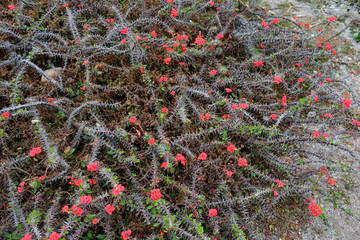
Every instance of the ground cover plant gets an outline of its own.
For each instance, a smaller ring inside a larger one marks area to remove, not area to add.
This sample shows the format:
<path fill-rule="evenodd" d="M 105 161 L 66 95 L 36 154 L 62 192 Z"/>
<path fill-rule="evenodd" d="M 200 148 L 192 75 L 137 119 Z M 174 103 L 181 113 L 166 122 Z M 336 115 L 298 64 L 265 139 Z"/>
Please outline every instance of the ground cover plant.
<path fill-rule="evenodd" d="M 1 9 L 0 34 L 0 111 L 1 185 L 0 235 L 8 239 L 259 239 L 283 236 L 288 239 L 296 239 L 297 229 L 288 226 L 301 225 L 312 217 L 325 217 L 326 211 L 319 203 L 319 198 L 334 201 L 340 182 L 345 182 L 358 165 L 359 157 L 347 142 L 348 136 L 358 136 L 360 121 L 351 110 L 360 106 L 343 80 L 334 70 L 337 52 L 330 39 L 323 38 L 324 31 L 337 21 L 336 16 L 330 16 L 315 28 L 291 18 L 268 15 L 251 1 L 142 0 L 138 1 L 24 1 L 5 2 Z"/>

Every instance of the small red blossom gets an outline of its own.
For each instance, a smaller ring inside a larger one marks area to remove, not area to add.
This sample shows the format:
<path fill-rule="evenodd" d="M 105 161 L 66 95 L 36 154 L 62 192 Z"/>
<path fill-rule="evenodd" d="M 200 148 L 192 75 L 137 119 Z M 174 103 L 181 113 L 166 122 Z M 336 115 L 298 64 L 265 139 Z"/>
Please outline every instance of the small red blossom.
<path fill-rule="evenodd" d="M 277 116 L 275 115 L 277 114 L 271 114 L 270 117 L 271 118 L 274 120 L 275 120 Z"/>
<path fill-rule="evenodd" d="M 99 221 L 99 220 L 95 218 L 95 220 L 94 218 L 92 222 L 95 226 Z"/>
<path fill-rule="evenodd" d="M 115 188 L 113 188 L 111 193 L 115 195 L 116 196 L 118 196 L 120 192 L 125 190 L 124 186 L 123 186 L 120 184 L 117 185 L 113 187 Z"/>
<path fill-rule="evenodd" d="M 175 91 L 173 91 L 169 94 L 171 95 L 175 95 Z"/>
<path fill-rule="evenodd" d="M 69 7 L 69 4 L 65 4 L 64 7 Z"/>
<path fill-rule="evenodd" d="M 239 158 L 238 163 L 239 166 L 246 166 L 247 164 L 247 160 L 243 158 Z"/>
<path fill-rule="evenodd" d="M 42 181 L 45 177 L 44 174 L 42 177 L 41 175 L 38 179 L 38 182 Z"/>
<path fill-rule="evenodd" d="M 155 139 L 154 138 L 150 138 L 148 142 L 150 145 L 154 145 L 155 141 Z"/>
<path fill-rule="evenodd" d="M 163 162 L 160 167 L 163 168 L 167 168 L 168 163 L 167 162 Z"/>
<path fill-rule="evenodd" d="M 87 166 L 87 170 L 90 171 L 96 171 L 98 166 L 97 162 L 93 162 L 95 163 L 92 163 L 88 165 Z"/>
<path fill-rule="evenodd" d="M 68 213 L 69 212 L 69 208 L 66 204 L 62 209 L 63 214 L 64 213 Z"/>
<path fill-rule="evenodd" d="M 276 24 L 280 22 L 280 20 L 278 19 L 274 19 L 272 23 L 276 25 Z"/>
<path fill-rule="evenodd" d="M 205 44 L 205 40 L 202 38 L 198 37 L 197 39 L 196 37 L 194 44 L 203 45 Z"/>
<path fill-rule="evenodd" d="M 274 194 L 274 196 L 278 196 L 278 193 L 275 189 Z"/>
<path fill-rule="evenodd" d="M 60 237 L 60 234 L 54 231 L 54 233 L 53 231 L 51 235 L 50 235 L 48 240 L 56 240 L 60 239 L 61 235 Z"/>
<path fill-rule="evenodd" d="M 335 51 L 334 49 L 332 52 L 332 55 L 336 55 L 337 53 L 336 49 Z"/>
<path fill-rule="evenodd" d="M 105 211 L 110 215 L 112 215 L 112 212 L 116 209 L 112 206 L 113 205 L 107 204 L 105 208 Z"/>
<path fill-rule="evenodd" d="M 239 108 L 246 109 L 250 106 L 246 103 L 243 103 L 239 105 Z"/>
<path fill-rule="evenodd" d="M 330 78 L 326 78 L 326 81 L 330 83 L 331 83 L 332 79 Z"/>
<path fill-rule="evenodd" d="M 335 21 L 338 19 L 334 16 L 329 17 L 327 19 L 331 22 Z"/>
<path fill-rule="evenodd" d="M 328 113 L 324 115 L 326 117 L 333 118 L 332 114 Z"/>
<path fill-rule="evenodd" d="M 210 114 L 208 113 L 203 114 L 205 113 L 201 113 L 200 116 L 200 120 L 206 121 L 210 119 Z"/>
<path fill-rule="evenodd" d="M 172 8 L 171 14 L 172 18 L 174 18 L 179 14 L 176 9 Z"/>
<path fill-rule="evenodd" d="M 224 38 L 224 35 L 222 34 L 218 34 L 217 37 L 219 39 Z"/>
<path fill-rule="evenodd" d="M 213 1 L 209 1 L 209 5 L 212 6 L 214 6 L 215 3 Z"/>
<path fill-rule="evenodd" d="M 294 64 L 298 67 L 301 67 L 301 64 L 299 63 Z"/>
<path fill-rule="evenodd" d="M 109 22 L 113 23 L 113 19 L 107 19 L 107 22 Z"/>
<path fill-rule="evenodd" d="M 255 67 L 256 66 L 261 66 L 259 65 L 263 66 L 263 61 L 258 61 L 254 62 Z"/>
<path fill-rule="evenodd" d="M 346 98 L 342 100 L 342 105 L 347 108 L 349 108 L 351 106 L 351 102 L 352 102 L 350 99 Z"/>
<path fill-rule="evenodd" d="M 264 48 L 264 46 L 262 45 L 258 45 L 261 47 L 259 48 Z"/>
<path fill-rule="evenodd" d="M 210 71 L 210 75 L 211 75 L 215 76 L 217 72 L 216 70 L 212 70 Z"/>
<path fill-rule="evenodd" d="M 168 112 L 168 109 L 167 108 L 163 108 L 160 110 L 164 113 Z"/>
<path fill-rule="evenodd" d="M 126 43 L 126 39 L 122 39 L 120 43 L 121 44 L 125 44 Z"/>
<path fill-rule="evenodd" d="M 122 35 L 123 34 L 127 34 L 128 32 L 128 28 L 125 28 L 121 30 Z"/>
<path fill-rule="evenodd" d="M 269 28 L 269 25 L 265 22 L 263 21 L 261 25 L 265 27 L 265 28 Z"/>
<path fill-rule="evenodd" d="M 323 135 L 325 138 L 329 138 L 329 136 L 325 131 Z"/>
<path fill-rule="evenodd" d="M 321 133 L 317 131 L 312 131 L 313 137 L 316 138 L 320 137 L 321 135 Z"/>
<path fill-rule="evenodd" d="M 227 150 L 231 153 L 233 153 L 234 152 L 236 147 L 234 147 L 236 146 L 231 143 L 229 143 L 229 147 L 228 145 Z"/>
<path fill-rule="evenodd" d="M 11 11 L 12 10 L 15 8 L 15 5 L 8 5 L 8 7 Z"/>
<path fill-rule="evenodd" d="M 327 42 L 325 49 L 328 50 L 332 50 L 332 45 L 328 43 Z"/>
<path fill-rule="evenodd" d="M 154 201 L 156 201 L 162 197 L 162 195 L 160 191 L 160 189 L 154 189 L 152 190 L 151 191 L 151 199 Z"/>
<path fill-rule="evenodd" d="M 80 198 L 81 204 L 90 203 L 92 202 L 92 198 L 93 197 L 89 196 L 84 195 L 86 196 L 81 196 Z"/>
<path fill-rule="evenodd" d="M 275 76 L 274 78 L 274 82 L 278 84 L 283 81 L 281 79 L 279 76 Z"/>
<path fill-rule="evenodd" d="M 19 186 L 17 191 L 20 193 L 23 191 L 23 188 L 20 187 Z"/>
<path fill-rule="evenodd" d="M 281 101 L 283 106 L 287 106 L 286 100 L 287 102 L 287 97 L 285 96 L 283 96 Z"/>
<path fill-rule="evenodd" d="M 279 187 L 284 187 L 284 183 L 283 182 L 279 180 L 275 180 L 275 182 L 277 182 Z"/>
<path fill-rule="evenodd" d="M 171 59 L 172 58 L 167 58 L 164 60 L 165 64 L 169 65 L 168 64 L 170 63 Z"/>
<path fill-rule="evenodd" d="M 175 160 L 176 162 L 179 161 L 181 162 L 181 164 L 185 165 L 186 161 L 185 157 L 181 154 L 177 154 Z"/>
<path fill-rule="evenodd" d="M 23 240 L 31 240 L 31 236 L 33 235 L 27 234 L 22 238 L 20 239 Z"/>
<path fill-rule="evenodd" d="M 151 32 L 151 33 L 154 38 L 158 37 L 157 36 L 156 32 L 154 31 Z"/>
<path fill-rule="evenodd" d="M 227 171 L 226 175 L 227 173 L 227 176 L 231 177 L 233 173 L 232 171 Z"/>
<path fill-rule="evenodd" d="M 204 152 L 203 152 L 199 155 L 198 159 L 200 160 L 204 160 L 202 161 L 206 160 L 207 156 L 208 155 Z"/>
<path fill-rule="evenodd" d="M 130 229 L 126 230 L 128 231 L 123 231 L 121 234 L 123 238 L 123 240 L 128 240 L 129 239 L 129 235 L 131 235 L 131 233 L 132 233 Z M 170 0 L 166 0 L 168 1 Z"/>
<path fill-rule="evenodd" d="M 210 209 L 209 212 L 209 216 L 212 217 L 217 216 L 217 209 Z"/>
<path fill-rule="evenodd" d="M 76 186 L 80 186 L 83 182 L 83 180 L 82 179 L 78 179 L 74 181 L 74 183 Z"/>
<path fill-rule="evenodd" d="M 82 65 L 85 65 L 89 63 L 89 60 L 85 60 Z"/>
<path fill-rule="evenodd" d="M 2 115 L 3 117 L 8 118 L 10 116 L 9 112 L 4 112 Z"/>
<path fill-rule="evenodd" d="M 140 66 L 139 68 L 141 72 L 142 74 L 144 70 L 143 66 Z"/>
<path fill-rule="evenodd" d="M 133 116 L 129 118 L 129 120 L 132 124 L 133 123 L 137 121 L 137 118 L 134 116 Z"/>
<path fill-rule="evenodd" d="M 335 185 L 336 183 L 336 181 L 332 178 L 329 177 L 328 181 L 327 182 L 332 185 Z"/>

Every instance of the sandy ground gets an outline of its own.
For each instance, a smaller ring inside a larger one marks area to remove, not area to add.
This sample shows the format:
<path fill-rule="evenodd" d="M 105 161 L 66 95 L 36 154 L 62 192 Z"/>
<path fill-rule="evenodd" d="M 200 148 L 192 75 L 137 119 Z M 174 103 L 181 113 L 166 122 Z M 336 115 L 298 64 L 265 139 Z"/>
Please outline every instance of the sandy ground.
<path fill-rule="evenodd" d="M 331 30 L 335 33 L 342 31 L 338 38 L 340 47 L 344 42 L 349 41 L 350 50 L 342 52 L 342 47 L 337 48 L 339 53 L 337 57 L 339 62 L 340 67 L 339 72 L 340 80 L 345 82 L 352 89 L 354 97 L 360 99 L 360 77 L 348 73 L 354 71 L 360 74 L 360 43 L 357 43 L 352 36 L 349 27 L 355 21 L 360 21 L 360 16 L 357 11 L 352 10 L 346 11 L 349 7 L 345 5 L 324 4 L 332 1 L 311 1 L 306 1 L 264 0 L 260 5 L 269 10 L 273 14 L 277 15 L 285 7 L 290 14 L 297 17 L 299 21 L 313 23 L 309 25 L 317 28 L 316 24 L 322 19 L 326 18 L 332 16 L 346 20 L 343 22 L 337 22 Z M 328 240 L 332 239 L 347 240 L 360 240 L 360 168 L 352 177 L 354 184 L 350 191 L 346 191 L 346 195 L 349 199 L 349 203 L 342 203 L 338 208 L 334 209 L 333 203 L 320 200 L 319 204 L 325 208 L 324 213 L 327 218 L 327 225 L 325 225 L 323 220 L 318 217 L 313 219 L 308 227 L 300 229 L 302 239 L 309 240 Z M 360 139 L 348 139 L 354 143 L 354 148 L 360 150 Z M 356 214 L 348 214 L 349 211 Z M 360 110 L 360 105 L 356 107 Z"/>

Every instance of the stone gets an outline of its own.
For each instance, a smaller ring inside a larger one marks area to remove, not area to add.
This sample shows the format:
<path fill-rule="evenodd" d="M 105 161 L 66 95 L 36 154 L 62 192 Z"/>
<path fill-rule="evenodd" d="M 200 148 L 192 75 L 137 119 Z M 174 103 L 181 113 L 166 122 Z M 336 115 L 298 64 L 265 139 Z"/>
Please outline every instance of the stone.
<path fill-rule="evenodd" d="M 58 78 L 58 76 L 56 70 L 60 73 L 58 74 L 62 74 L 63 71 L 61 67 L 57 67 L 55 71 L 55 69 L 49 69 L 44 71 L 47 75 L 55 79 L 56 81 Z M 42 76 L 41 79 L 42 82 L 46 82 L 48 81 L 45 76 Z"/>

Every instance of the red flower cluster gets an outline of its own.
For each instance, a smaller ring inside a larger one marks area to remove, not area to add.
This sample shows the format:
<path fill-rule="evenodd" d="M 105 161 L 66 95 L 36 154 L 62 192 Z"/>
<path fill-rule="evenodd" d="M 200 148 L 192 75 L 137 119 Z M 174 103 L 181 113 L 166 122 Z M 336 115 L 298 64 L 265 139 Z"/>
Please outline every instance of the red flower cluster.
<path fill-rule="evenodd" d="M 94 163 L 90 163 L 92 164 L 87 165 L 87 170 L 90 171 L 96 171 L 98 166 L 96 162 Z"/>
<path fill-rule="evenodd" d="M 334 16 L 330 16 L 332 17 L 328 17 L 328 20 L 331 22 L 335 21 L 338 19 Z"/>
<path fill-rule="evenodd" d="M 9 116 L 9 112 L 4 112 L 2 115 L 3 117 L 8 118 Z"/>
<path fill-rule="evenodd" d="M 154 31 L 151 32 L 151 33 L 154 38 L 158 37 L 157 36 L 156 32 Z"/>
<path fill-rule="evenodd" d="M 210 217 L 217 216 L 217 209 L 210 209 L 209 211 L 209 215 Z"/>
<path fill-rule="evenodd" d="M 123 34 L 127 34 L 128 30 L 128 28 L 125 28 L 121 30 L 122 35 Z"/>
<path fill-rule="evenodd" d="M 200 119 L 204 121 L 206 121 L 210 119 L 210 114 L 209 113 L 205 113 L 205 116 L 204 113 L 201 113 L 200 115 Z"/>
<path fill-rule="evenodd" d="M 276 25 L 276 24 L 280 22 L 280 20 L 278 19 L 274 19 L 272 23 Z"/>
<path fill-rule="evenodd" d="M 283 182 L 279 180 L 275 180 L 276 184 L 277 182 L 279 187 L 284 187 L 284 183 Z"/>
<path fill-rule="evenodd" d="M 319 216 L 320 216 L 322 211 L 316 203 L 312 202 L 310 204 L 309 202 L 309 207 L 308 207 L 311 212 L 312 210 L 312 214 L 314 217 Z"/>
<path fill-rule="evenodd" d="M 181 154 L 177 154 L 175 160 L 176 162 L 180 161 L 181 163 L 181 164 L 185 165 L 186 161 L 185 157 Z"/>
<path fill-rule="evenodd" d="M 265 22 L 263 21 L 261 25 L 265 27 L 265 28 L 269 28 L 269 25 Z"/>
<path fill-rule="evenodd" d="M 169 65 L 168 64 L 170 63 L 171 59 L 172 58 L 167 58 L 164 60 L 165 64 Z"/>
<path fill-rule="evenodd" d="M 167 108 L 163 108 L 160 110 L 164 113 L 168 112 L 168 109 Z"/>
<path fill-rule="evenodd" d="M 171 14 L 172 18 L 174 18 L 179 14 L 176 9 L 172 8 Z"/>
<path fill-rule="evenodd" d="M 162 197 L 162 195 L 160 191 L 160 189 L 154 189 L 152 190 L 151 191 L 151 199 L 154 201 L 156 201 Z"/>
<path fill-rule="evenodd" d="M 49 237 L 49 239 L 47 240 L 56 240 L 60 239 L 60 234 L 56 232 L 53 232 Z"/>
<path fill-rule="evenodd" d="M 274 82 L 280 84 L 278 83 L 282 82 L 281 78 L 279 76 L 275 76 L 274 78 Z"/>
<path fill-rule="evenodd" d="M 129 239 L 129 234 L 130 236 L 132 232 L 129 228 L 127 231 L 123 231 L 121 234 L 123 238 L 123 240 L 125 240 Z"/>
<path fill-rule="evenodd" d="M 286 100 L 287 102 L 287 97 L 285 96 L 283 96 L 281 101 L 283 106 L 287 106 Z"/>
<path fill-rule="evenodd" d="M 168 78 L 166 77 L 161 77 L 159 80 L 159 82 L 163 82 L 161 81 L 167 82 Z"/>
<path fill-rule="evenodd" d="M 203 152 L 199 155 L 198 160 L 204 160 L 202 161 L 206 160 L 207 156 L 208 155 L 204 152 Z"/>
<path fill-rule="evenodd" d="M 241 104 L 237 107 L 244 109 L 248 108 L 250 106 L 246 103 L 243 103 Z"/>
<path fill-rule="evenodd" d="M 62 208 L 63 213 L 68 213 L 69 211 L 69 207 L 67 205 Z"/>
<path fill-rule="evenodd" d="M 82 215 L 84 211 L 82 210 L 84 209 L 82 209 L 76 205 L 73 205 L 72 208 L 74 214 L 80 216 Z"/>
<path fill-rule="evenodd" d="M 16 7 L 13 5 L 8 5 L 8 7 L 11 11 L 12 10 Z"/>
<path fill-rule="evenodd" d="M 238 163 L 239 166 L 246 166 L 247 164 L 247 160 L 242 158 L 239 158 Z"/>
<path fill-rule="evenodd" d="M 255 67 L 256 66 L 261 66 L 259 65 L 263 66 L 263 61 L 258 61 L 254 62 Z"/>
<path fill-rule="evenodd" d="M 150 138 L 148 142 L 150 145 L 154 145 L 155 141 L 155 139 L 154 138 Z"/>
<path fill-rule="evenodd" d="M 275 115 L 277 114 L 271 114 L 270 117 L 271 118 L 274 120 L 275 120 L 277 116 Z"/>
<path fill-rule="evenodd" d="M 132 123 L 136 122 L 137 120 L 138 119 L 134 116 L 130 117 L 129 121 Z"/>
<path fill-rule="evenodd" d="M 321 133 L 317 131 L 312 131 L 313 137 L 316 138 L 320 137 L 321 135 Z"/>
<path fill-rule="evenodd" d="M 168 163 L 167 162 L 163 162 L 160 167 L 163 168 L 167 168 Z"/>
<path fill-rule="evenodd" d="M 229 147 L 228 145 L 227 150 L 231 153 L 233 153 L 236 147 L 234 147 L 236 146 L 231 143 L 229 143 Z"/>
<path fill-rule="evenodd" d="M 219 39 L 224 38 L 224 35 L 222 34 L 218 34 L 217 37 Z"/>
<path fill-rule="evenodd" d="M 328 177 L 328 181 L 327 182 L 332 185 L 335 185 L 336 183 L 336 182 L 333 178 L 326 176 Z"/>
<path fill-rule="evenodd" d="M 217 72 L 216 70 L 212 70 L 210 71 L 210 75 L 211 75 L 215 76 Z"/>
<path fill-rule="evenodd" d="M 86 196 L 82 196 L 81 195 L 80 200 L 82 204 L 88 203 L 91 203 L 92 202 L 92 198 L 93 197 L 89 196 L 84 195 Z"/>
<path fill-rule="evenodd" d="M 326 117 L 333 118 L 332 114 L 328 113 L 323 116 Z"/>
<path fill-rule="evenodd" d="M 352 123 L 358 125 L 356 126 L 360 127 L 360 122 L 356 120 L 353 120 Z"/>
<path fill-rule="evenodd" d="M 346 98 L 341 101 L 343 101 L 342 105 L 347 108 L 349 108 L 351 106 L 351 102 L 352 102 L 350 99 Z"/>
<path fill-rule="evenodd" d="M 40 154 L 42 152 L 41 147 L 37 147 L 39 148 L 33 148 L 30 152 L 30 156 L 33 157 L 37 154 Z"/>
<path fill-rule="evenodd" d="M 31 236 L 33 235 L 27 234 L 20 240 L 31 240 Z"/>
<path fill-rule="evenodd" d="M 107 204 L 105 208 L 106 212 L 111 215 L 112 215 L 112 213 L 115 209 L 112 205 L 108 204 Z"/>
<path fill-rule="evenodd" d="M 225 91 L 228 93 L 232 92 L 232 89 L 228 88 L 225 88 Z"/>
<path fill-rule="evenodd" d="M 113 19 L 107 19 L 107 22 L 109 22 L 113 23 Z"/>
<path fill-rule="evenodd" d="M 125 190 L 124 186 L 123 186 L 120 184 L 117 185 L 113 187 L 115 188 L 113 188 L 111 193 L 115 195 L 116 196 L 118 196 L 120 192 Z"/>
<path fill-rule="evenodd" d="M 198 37 L 197 39 L 196 37 L 194 44 L 203 45 L 205 44 L 205 40 L 202 38 Z"/>

